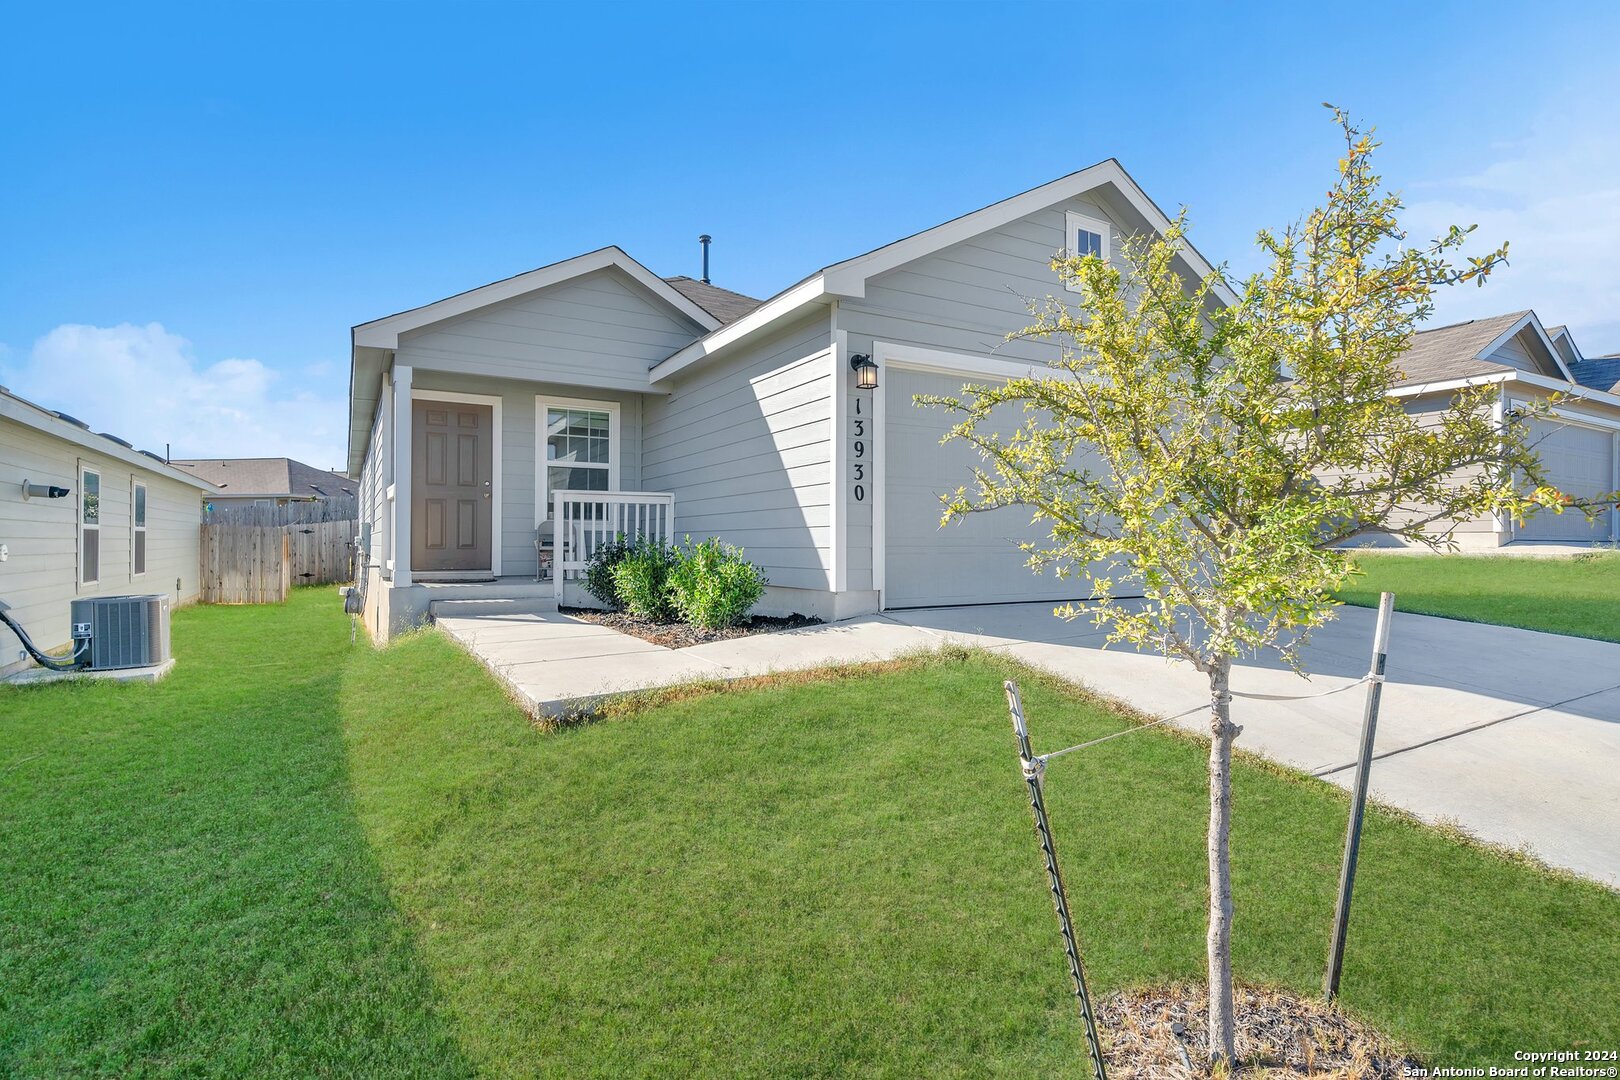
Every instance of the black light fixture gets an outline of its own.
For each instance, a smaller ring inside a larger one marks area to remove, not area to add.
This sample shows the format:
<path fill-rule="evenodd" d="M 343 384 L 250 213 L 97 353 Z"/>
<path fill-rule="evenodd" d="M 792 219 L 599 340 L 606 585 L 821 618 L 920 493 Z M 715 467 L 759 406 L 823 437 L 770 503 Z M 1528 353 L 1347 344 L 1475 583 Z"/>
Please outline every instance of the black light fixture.
<path fill-rule="evenodd" d="M 857 388 L 863 390 L 871 390 L 876 388 L 878 384 L 877 379 L 878 368 L 868 354 L 854 354 L 851 358 L 850 366 L 857 376 Z"/>

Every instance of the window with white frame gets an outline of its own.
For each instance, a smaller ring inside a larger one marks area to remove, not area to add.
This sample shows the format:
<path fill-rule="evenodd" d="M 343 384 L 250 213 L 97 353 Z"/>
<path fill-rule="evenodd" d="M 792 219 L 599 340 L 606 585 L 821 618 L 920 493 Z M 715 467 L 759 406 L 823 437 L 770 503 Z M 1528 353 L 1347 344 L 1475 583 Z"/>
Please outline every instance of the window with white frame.
<path fill-rule="evenodd" d="M 131 577 L 141 577 L 146 571 L 147 539 L 147 485 L 135 480 L 132 489 L 132 498 Z"/>
<path fill-rule="evenodd" d="M 1110 259 L 1110 225 L 1105 221 L 1069 210 L 1066 214 L 1065 254 L 1072 258 L 1094 255 L 1105 262 Z M 1078 287 L 1072 284 L 1068 288 L 1073 291 Z"/>
<path fill-rule="evenodd" d="M 558 491 L 606 491 L 612 489 L 616 450 L 614 443 L 615 417 L 610 409 L 559 403 L 545 406 L 545 474 L 543 495 L 546 519 L 553 514 L 553 494 Z"/>
<path fill-rule="evenodd" d="M 99 582 L 101 479 L 99 472 L 86 468 L 81 468 L 80 477 L 80 584 L 93 585 Z"/>

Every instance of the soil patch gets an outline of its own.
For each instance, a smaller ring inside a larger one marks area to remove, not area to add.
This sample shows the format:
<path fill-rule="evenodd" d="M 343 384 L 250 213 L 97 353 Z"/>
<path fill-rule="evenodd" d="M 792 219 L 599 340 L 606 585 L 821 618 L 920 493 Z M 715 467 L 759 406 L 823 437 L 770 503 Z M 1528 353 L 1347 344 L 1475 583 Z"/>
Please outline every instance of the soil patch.
<path fill-rule="evenodd" d="M 784 617 L 756 616 L 737 626 L 719 629 L 710 629 L 678 623 L 661 623 L 639 618 L 622 612 L 606 612 L 597 610 L 565 608 L 562 612 L 581 621 L 599 624 L 646 641 L 674 649 L 758 634 L 821 624 L 821 619 L 799 615 Z"/>
<path fill-rule="evenodd" d="M 1235 1006 L 1237 1027 L 1236 1048 L 1240 1077 L 1291 1078 L 1346 1078 L 1350 1080 L 1381 1080 L 1403 1076 L 1403 1067 L 1420 1064 L 1391 1039 L 1318 999 L 1304 998 L 1280 989 L 1237 987 Z M 1123 991 L 1107 996 L 1098 1004 L 1098 1018 L 1110 1080 L 1188 1080 L 1212 1076 L 1208 1061 L 1207 992 L 1203 986 L 1180 984 Z"/>

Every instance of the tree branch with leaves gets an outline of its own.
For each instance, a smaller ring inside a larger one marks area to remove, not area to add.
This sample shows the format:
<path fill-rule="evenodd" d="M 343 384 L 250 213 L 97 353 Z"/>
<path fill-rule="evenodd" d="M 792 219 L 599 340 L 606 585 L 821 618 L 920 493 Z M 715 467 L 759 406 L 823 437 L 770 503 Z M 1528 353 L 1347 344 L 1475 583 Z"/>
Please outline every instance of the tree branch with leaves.
<path fill-rule="evenodd" d="M 1372 169 L 1375 139 L 1334 109 L 1346 146 L 1323 205 L 1281 232 L 1258 234 L 1268 269 L 1236 283 L 1220 268 L 1200 278 L 1188 272 L 1185 214 L 1159 235 L 1125 237 L 1115 260 L 1058 255 L 1052 266 L 1072 292 L 1031 305 L 1033 324 L 1010 338 L 1046 344 L 1055 354 L 1047 370 L 999 384 L 966 386 L 960 396 L 917 399 L 958 414 L 946 439 L 970 443 L 982 456 L 971 483 L 946 498 L 944 521 L 1004 507 L 1024 507 L 1050 535 L 1024 546 L 1032 571 L 1091 576 L 1092 601 L 1059 612 L 1109 629 L 1108 641 L 1159 650 L 1204 672 L 1209 684 L 1209 924 L 1207 942 L 1212 1058 L 1232 1061 L 1235 1032 L 1232 1010 L 1230 832 L 1232 723 L 1230 680 L 1233 660 L 1270 650 L 1298 669 L 1300 645 L 1336 612 L 1335 592 L 1355 570 L 1341 544 L 1360 533 L 1383 532 L 1433 547 L 1451 546 L 1450 528 L 1467 519 L 1569 505 L 1545 480 L 1528 423 L 1551 409 L 1545 401 L 1499 416 L 1497 386 L 1462 388 L 1443 407 L 1418 415 L 1392 393 L 1402 383 L 1401 358 L 1441 288 L 1483 282 L 1507 258 L 1506 244 L 1482 256 L 1462 256 L 1471 226 L 1414 247 L 1397 221 L 1403 204 Z"/>

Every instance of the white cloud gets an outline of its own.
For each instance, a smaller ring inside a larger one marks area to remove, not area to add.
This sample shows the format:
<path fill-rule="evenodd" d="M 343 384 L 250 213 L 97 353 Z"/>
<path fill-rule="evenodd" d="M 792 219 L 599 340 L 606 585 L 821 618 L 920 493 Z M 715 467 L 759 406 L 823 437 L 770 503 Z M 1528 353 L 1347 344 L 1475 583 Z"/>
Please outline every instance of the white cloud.
<path fill-rule="evenodd" d="M 1506 240 L 1510 244 L 1509 265 L 1496 271 L 1483 287 L 1464 286 L 1440 292 L 1434 322 L 1444 323 L 1533 307 L 1549 326 L 1567 322 L 1587 356 L 1620 351 L 1620 212 L 1620 141 L 1613 137 L 1611 110 L 1615 88 L 1567 87 L 1557 108 L 1545 109 L 1520 139 L 1493 147 L 1496 157 L 1467 175 L 1428 182 L 1408 189 L 1409 205 L 1405 220 L 1415 242 L 1437 235 L 1452 224 L 1479 226 L 1469 250 L 1480 255 Z"/>
<path fill-rule="evenodd" d="M 228 358 L 206 365 L 193 358 L 190 342 L 157 323 L 138 326 L 126 323 L 111 327 L 64 324 L 37 340 L 25 361 L 0 352 L 0 382 L 27 399 L 77 417 L 96 430 L 114 433 L 141 448 L 159 451 L 169 442 L 175 457 L 289 456 L 323 468 L 341 467 L 346 459 L 346 404 L 342 398 L 286 388 L 279 374 L 256 359 Z"/>

